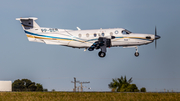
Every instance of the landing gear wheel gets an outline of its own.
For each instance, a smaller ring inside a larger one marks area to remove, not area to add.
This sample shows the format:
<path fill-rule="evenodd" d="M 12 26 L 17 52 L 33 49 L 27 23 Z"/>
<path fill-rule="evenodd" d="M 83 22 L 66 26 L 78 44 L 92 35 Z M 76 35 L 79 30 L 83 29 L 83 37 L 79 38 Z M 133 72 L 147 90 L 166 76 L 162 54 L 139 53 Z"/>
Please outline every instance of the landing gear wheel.
<path fill-rule="evenodd" d="M 102 58 L 106 56 L 106 53 L 101 51 L 97 54 L 100 55 L 98 56 Z"/>
<path fill-rule="evenodd" d="M 89 51 L 93 51 L 94 49 L 94 47 L 89 47 L 88 49 Z"/>
<path fill-rule="evenodd" d="M 137 58 L 139 56 L 139 52 L 135 52 L 134 56 L 135 55 Z"/>

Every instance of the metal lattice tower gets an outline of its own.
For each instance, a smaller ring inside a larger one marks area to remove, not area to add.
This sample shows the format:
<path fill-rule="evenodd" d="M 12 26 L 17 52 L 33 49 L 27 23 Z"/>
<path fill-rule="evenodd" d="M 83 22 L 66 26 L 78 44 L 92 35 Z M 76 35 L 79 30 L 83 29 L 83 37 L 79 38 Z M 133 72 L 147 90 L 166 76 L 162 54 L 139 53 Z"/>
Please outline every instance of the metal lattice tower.
<path fill-rule="evenodd" d="M 75 84 L 74 85 L 73 91 L 76 92 L 77 86 L 76 88 L 76 83 L 77 83 L 81 84 L 81 88 L 80 86 L 81 90 L 82 93 L 83 89 L 83 85 L 82 84 L 87 83 L 91 83 L 89 82 L 84 82 L 76 81 L 76 78 L 74 76 L 74 82 L 72 81 L 70 82 Z M 79 88 L 78 86 L 78 90 L 79 92 Z"/>
<path fill-rule="evenodd" d="M 83 85 L 82 84 L 87 83 L 91 83 L 89 82 L 79 82 L 79 84 L 81 84 L 81 93 L 83 90 Z"/>

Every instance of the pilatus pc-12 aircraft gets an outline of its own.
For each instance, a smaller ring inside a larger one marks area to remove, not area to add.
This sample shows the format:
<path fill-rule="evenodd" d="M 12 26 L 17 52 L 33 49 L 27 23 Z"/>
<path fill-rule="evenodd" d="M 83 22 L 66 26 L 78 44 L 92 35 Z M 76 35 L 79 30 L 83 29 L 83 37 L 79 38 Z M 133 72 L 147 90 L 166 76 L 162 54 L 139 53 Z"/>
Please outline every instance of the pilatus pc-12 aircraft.
<path fill-rule="evenodd" d="M 136 51 L 134 55 L 137 57 L 139 56 L 138 47 L 136 46 L 145 45 L 146 45 L 153 42 L 155 39 L 155 47 L 156 45 L 156 40 L 160 38 L 160 36 L 158 36 L 156 32 L 156 27 L 155 30 L 155 35 L 151 34 L 145 34 L 133 33 L 125 29 L 121 28 L 100 29 L 86 30 L 81 30 L 81 29 L 77 27 L 77 30 L 61 29 L 53 28 L 49 28 L 41 27 L 34 21 L 38 19 L 37 18 L 31 17 L 27 18 L 18 18 L 15 20 L 19 20 L 22 25 L 23 28 L 29 41 L 39 42 L 49 44 L 66 46 L 76 48 L 85 48 L 85 52 L 88 48 L 89 51 L 93 51 L 95 49 L 100 49 L 100 52 L 98 53 L 99 57 L 105 57 L 106 55 L 106 48 L 113 47 L 120 47 L 118 46 L 127 47 L 135 47 L 136 49 Z"/>

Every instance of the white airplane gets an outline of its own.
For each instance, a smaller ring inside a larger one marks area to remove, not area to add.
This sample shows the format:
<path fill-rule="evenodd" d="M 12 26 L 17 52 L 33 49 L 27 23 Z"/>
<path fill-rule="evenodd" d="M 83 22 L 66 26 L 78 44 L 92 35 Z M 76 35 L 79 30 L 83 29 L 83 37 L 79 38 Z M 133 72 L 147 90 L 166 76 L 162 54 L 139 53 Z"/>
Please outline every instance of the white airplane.
<path fill-rule="evenodd" d="M 139 56 L 138 47 L 136 46 L 145 45 L 146 45 L 153 42 L 155 39 L 155 47 L 156 45 L 156 40 L 160 38 L 160 37 L 156 32 L 156 27 L 155 30 L 155 35 L 151 34 L 145 34 L 133 33 L 127 30 L 122 28 L 100 29 L 86 30 L 82 30 L 78 27 L 77 26 L 77 30 L 60 29 L 54 28 L 49 28 L 41 27 L 34 21 L 38 19 L 34 17 L 31 17 L 27 18 L 16 18 L 16 20 L 19 20 L 22 25 L 23 28 L 29 41 L 38 42 L 49 44 L 66 46 L 76 48 L 85 48 L 85 52 L 88 48 L 89 51 L 93 51 L 95 49 L 101 49 L 101 50 L 98 55 L 100 56 L 98 57 L 105 57 L 106 55 L 106 48 L 111 47 L 120 47 L 118 46 L 127 47 L 135 47 L 136 49 L 136 51 L 134 55 L 137 57 Z"/>

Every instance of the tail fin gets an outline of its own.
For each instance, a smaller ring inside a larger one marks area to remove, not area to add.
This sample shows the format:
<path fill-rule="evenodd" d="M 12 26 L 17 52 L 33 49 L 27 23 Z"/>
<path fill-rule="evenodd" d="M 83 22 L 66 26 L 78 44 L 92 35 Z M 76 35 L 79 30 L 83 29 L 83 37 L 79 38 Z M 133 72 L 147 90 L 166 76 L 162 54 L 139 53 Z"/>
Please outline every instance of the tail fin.
<path fill-rule="evenodd" d="M 39 19 L 34 17 L 30 17 L 28 18 L 16 18 L 17 21 L 18 19 L 21 23 L 24 30 L 33 29 L 31 28 L 39 29 L 40 27 L 39 26 L 35 21 L 35 20 Z"/>
<path fill-rule="evenodd" d="M 44 43 L 43 42 L 43 41 L 36 39 L 34 35 L 31 35 L 31 33 L 38 32 L 40 32 L 40 28 L 39 25 L 34 21 L 38 19 L 37 18 L 31 17 L 27 18 L 16 18 L 16 20 L 19 20 L 22 25 L 23 28 L 29 41 L 40 42 Z"/>

